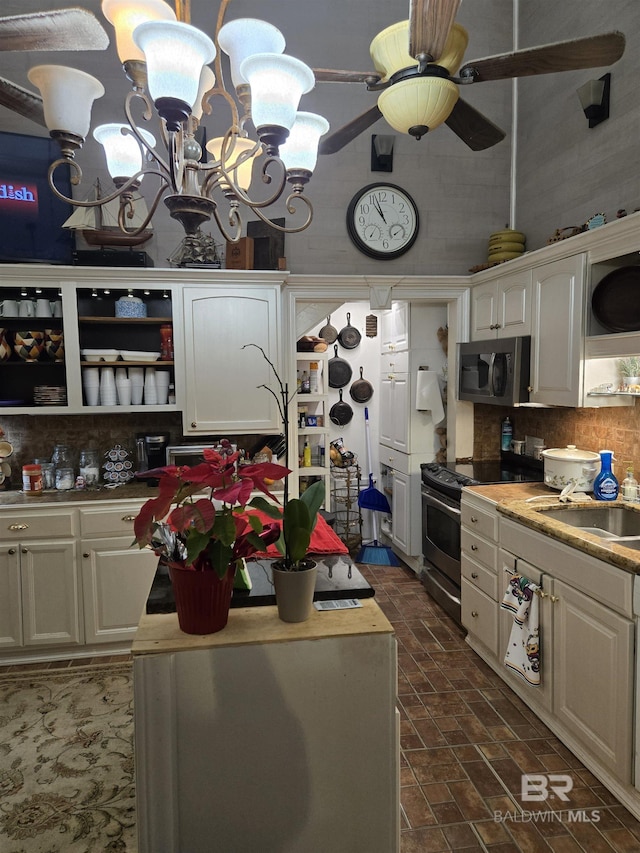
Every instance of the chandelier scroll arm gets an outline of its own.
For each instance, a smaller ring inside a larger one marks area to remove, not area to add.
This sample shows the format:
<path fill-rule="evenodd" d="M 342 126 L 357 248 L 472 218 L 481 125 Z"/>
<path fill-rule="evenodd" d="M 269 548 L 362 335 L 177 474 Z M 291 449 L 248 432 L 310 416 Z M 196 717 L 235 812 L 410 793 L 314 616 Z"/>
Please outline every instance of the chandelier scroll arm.
<path fill-rule="evenodd" d="M 223 223 L 218 213 L 217 206 L 213 211 L 213 215 L 217 225 L 224 238 L 228 242 L 237 243 L 241 237 L 242 222 L 238 212 L 237 205 L 232 204 L 228 216 L 229 224 L 234 230 L 233 234 L 227 231 L 226 227 Z"/>
<path fill-rule="evenodd" d="M 134 118 L 132 112 L 132 105 L 135 99 L 141 99 L 145 105 L 145 109 L 143 113 L 143 117 L 146 121 L 150 121 L 153 117 L 151 101 L 146 93 L 136 90 L 132 90 L 127 93 L 124 106 L 125 114 L 130 130 L 144 150 L 157 164 L 163 172 L 162 178 L 169 184 L 171 184 L 172 178 L 172 171 L 168 163 L 153 149 L 152 149 L 139 131 L 137 123 Z M 164 123 L 161 120 L 162 132 L 168 150 L 170 150 L 167 137 L 167 132 Z"/>
<path fill-rule="evenodd" d="M 313 215 L 313 207 L 311 202 L 306 196 L 302 195 L 298 192 L 294 191 L 287 197 L 286 202 L 287 211 L 292 215 L 296 214 L 297 210 L 293 202 L 298 201 L 303 202 L 307 208 L 307 219 L 299 226 L 282 226 L 276 223 L 267 216 L 257 207 L 251 204 L 247 206 L 264 222 L 276 230 L 283 233 L 297 233 L 306 229 L 312 221 Z"/>

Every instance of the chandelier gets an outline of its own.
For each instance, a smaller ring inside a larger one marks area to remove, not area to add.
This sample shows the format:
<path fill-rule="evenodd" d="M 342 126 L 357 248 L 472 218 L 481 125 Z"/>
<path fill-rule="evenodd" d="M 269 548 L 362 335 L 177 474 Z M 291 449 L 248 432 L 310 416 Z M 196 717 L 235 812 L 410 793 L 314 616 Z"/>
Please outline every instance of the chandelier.
<path fill-rule="evenodd" d="M 223 22 L 230 0 L 221 0 L 213 39 L 190 24 L 189 0 L 176 0 L 176 12 L 163 0 L 102 0 L 102 13 L 115 29 L 117 53 L 133 89 L 127 93 L 124 108 L 127 124 L 111 123 L 94 128 L 93 137 L 102 144 L 115 191 L 99 199 L 70 199 L 57 189 L 54 176 L 60 165 L 70 166 L 72 185 L 80 185 L 83 173 L 75 157 L 89 133 L 93 101 L 105 93 L 102 83 L 83 71 L 59 65 L 40 65 L 29 70 L 28 78 L 41 92 L 47 129 L 63 155 L 49 166 L 48 182 L 55 195 L 77 207 L 95 207 L 119 199 L 118 225 L 121 231 L 133 237 L 147 228 L 161 200 L 185 231 L 185 244 L 202 239 L 201 225 L 213 219 L 226 241 L 237 242 L 241 236 L 243 207 L 279 231 L 293 233 L 306 229 L 313 219 L 313 207 L 303 192 L 315 168 L 320 137 L 330 128 L 324 117 L 297 109 L 302 95 L 311 90 L 316 82 L 312 70 L 299 60 L 284 54 L 285 40 L 279 30 L 265 21 L 247 18 Z M 224 99 L 232 117 L 226 133 L 205 143 L 210 159 L 203 161 L 203 150 L 195 137 L 205 112 L 211 114 L 213 97 Z M 160 182 L 143 221 L 132 227 L 133 199 L 144 178 L 153 175 Z M 289 183 L 286 208 L 297 220 L 290 226 L 278 225 L 264 211 L 283 197 Z M 258 200 L 248 194 L 255 162 L 269 197 Z M 141 111 L 145 123 L 154 119 L 154 108 L 163 150 L 160 154 L 155 136 L 136 122 L 134 111 Z M 227 53 L 235 98 L 225 85 L 220 51 Z"/>

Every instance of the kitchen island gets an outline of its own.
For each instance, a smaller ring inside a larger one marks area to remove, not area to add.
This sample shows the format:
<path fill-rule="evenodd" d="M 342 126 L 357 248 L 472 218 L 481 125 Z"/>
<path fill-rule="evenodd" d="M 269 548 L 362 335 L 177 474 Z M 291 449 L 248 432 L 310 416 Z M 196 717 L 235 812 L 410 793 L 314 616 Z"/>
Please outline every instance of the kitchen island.
<path fill-rule="evenodd" d="M 560 505 L 559 493 L 541 485 L 495 485 L 464 488 L 462 510 L 462 617 L 470 647 L 505 681 L 539 718 L 636 817 L 640 817 L 640 680 L 638 676 L 640 593 L 640 551 L 607 538 L 601 526 L 581 517 L 603 511 L 625 514 L 634 527 L 640 508 L 616 502 Z M 539 617 L 529 621 L 534 607 L 525 615 L 522 636 L 514 636 L 514 612 L 500 607 L 514 575 L 532 583 Z M 514 667 L 505 665 L 505 653 L 519 645 L 525 646 L 529 663 L 533 660 L 541 682 L 534 686 Z M 576 519 L 575 506 L 580 506 L 580 519 Z M 587 525 L 585 530 L 568 520 Z M 563 807 L 576 808 L 570 801 Z"/>
<path fill-rule="evenodd" d="M 282 623 L 274 606 L 232 609 L 227 626 L 215 635 L 193 636 L 181 633 L 175 614 L 143 614 L 132 648 L 134 659 L 136 775 L 140 853 L 195 853 L 259 851 L 263 853 L 347 851 L 351 853 L 397 853 L 399 849 L 399 731 L 395 706 L 397 653 L 393 628 L 371 597 L 354 609 L 316 612 L 305 623 Z"/>

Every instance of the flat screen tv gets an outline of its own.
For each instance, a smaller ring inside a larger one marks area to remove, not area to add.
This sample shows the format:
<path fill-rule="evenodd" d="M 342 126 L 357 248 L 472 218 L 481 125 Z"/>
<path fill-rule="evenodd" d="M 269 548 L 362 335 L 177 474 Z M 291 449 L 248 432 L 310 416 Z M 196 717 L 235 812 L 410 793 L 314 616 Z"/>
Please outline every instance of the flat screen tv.
<path fill-rule="evenodd" d="M 61 227 L 72 211 L 72 206 L 58 199 L 48 186 L 47 174 L 50 163 L 60 156 L 58 144 L 49 138 L 4 132 L 0 132 L 0 262 L 30 262 L 60 264 L 71 264 L 74 245 L 73 233 Z M 68 166 L 62 166 L 56 172 L 56 185 L 61 192 L 71 197 L 70 175 Z"/>

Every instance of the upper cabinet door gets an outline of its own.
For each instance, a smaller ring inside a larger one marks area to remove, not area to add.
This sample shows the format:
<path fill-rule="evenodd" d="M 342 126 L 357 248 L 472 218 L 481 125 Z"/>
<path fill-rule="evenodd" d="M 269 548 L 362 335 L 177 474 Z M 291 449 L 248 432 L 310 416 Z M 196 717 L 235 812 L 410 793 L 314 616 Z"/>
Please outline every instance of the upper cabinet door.
<path fill-rule="evenodd" d="M 531 402 L 572 407 L 581 405 L 581 371 L 582 367 L 585 273 L 585 254 L 557 260 L 541 266 L 534 270 L 534 278 L 531 371 Z"/>
<path fill-rule="evenodd" d="M 253 433 L 282 431 L 283 427 L 275 398 L 263 385 L 280 395 L 276 380 L 269 365 L 257 347 L 244 345 L 255 344 L 261 348 L 280 373 L 280 289 L 278 285 L 255 285 L 241 283 L 232 289 L 224 286 L 188 287 L 183 290 L 185 367 L 185 406 L 183 424 L 185 434 Z"/>
<path fill-rule="evenodd" d="M 530 269 L 502 276 L 498 279 L 473 287 L 472 292 L 472 301 L 471 340 L 485 340 L 526 335 L 531 334 L 531 307 L 532 275 Z"/>

